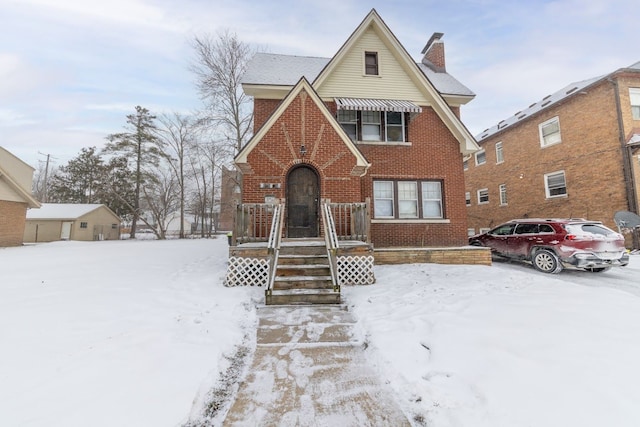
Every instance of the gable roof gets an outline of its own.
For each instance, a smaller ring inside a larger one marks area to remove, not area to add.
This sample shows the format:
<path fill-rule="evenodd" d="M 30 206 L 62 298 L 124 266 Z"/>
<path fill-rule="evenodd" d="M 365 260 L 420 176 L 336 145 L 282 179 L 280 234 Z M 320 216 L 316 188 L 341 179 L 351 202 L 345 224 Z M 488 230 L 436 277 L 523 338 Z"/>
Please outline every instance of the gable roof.
<path fill-rule="evenodd" d="M 25 178 L 20 180 L 20 176 L 32 175 L 34 169 L 17 157 L 2 147 L 0 147 L 0 181 L 5 182 L 9 189 L 13 192 L 28 205 L 29 208 L 36 208 L 40 207 L 40 204 L 32 195 L 29 188 L 24 188 L 20 183 L 28 180 Z M 5 160 L 10 159 L 14 163 L 3 166 L 3 159 Z M 10 170 L 10 168 L 19 175 L 15 177 Z M 31 180 L 29 177 L 28 181 L 30 186 Z"/>
<path fill-rule="evenodd" d="M 247 163 L 247 157 L 286 110 L 293 101 L 302 91 L 306 92 L 325 117 L 332 127 L 338 134 L 348 149 L 356 158 L 356 166 L 365 172 L 370 165 L 363 155 L 343 129 L 335 119 L 317 93 L 305 77 L 302 77 L 286 97 L 279 105 L 274 112 L 236 156 L 234 160 L 236 164 L 242 164 Z"/>
<path fill-rule="evenodd" d="M 36 210 L 29 210 L 27 213 L 27 219 L 58 220 L 73 220 L 77 219 L 102 207 L 106 208 L 110 212 L 116 217 L 118 216 L 104 204 L 79 204 L 57 203 L 43 203 L 40 209 Z"/>
<path fill-rule="evenodd" d="M 422 67 L 418 66 L 378 14 L 376 10 L 372 9 L 362 22 L 320 72 L 313 78 L 313 87 L 315 91 L 321 91 L 322 86 L 358 41 L 369 28 L 373 28 L 403 69 L 428 101 L 430 105 L 459 143 L 460 151 L 463 155 L 471 154 L 479 150 L 479 146 L 472 135 L 453 112 L 441 94 L 429 79 L 426 73 L 435 74 L 431 71 L 427 71 L 428 67 Z M 313 74 L 320 64 L 318 58 L 314 59 L 313 66 L 301 71 L 303 61 L 298 58 L 292 61 L 291 73 L 295 71 Z M 243 81 L 243 87 L 249 85 L 249 81 L 258 79 L 256 68 L 250 67 L 248 75 Z M 281 56 L 277 58 L 266 56 L 260 59 L 267 63 L 282 65 L 287 60 Z M 285 82 L 289 79 L 290 75 L 273 80 L 281 83 L 266 83 L 267 86 L 286 88 Z M 448 90 L 453 90 L 455 79 L 445 79 L 438 80 L 442 85 L 446 84 Z M 271 76 L 276 73 L 275 69 L 270 69 L 267 74 Z M 281 73 L 290 73 L 284 68 L 277 71 Z M 473 97 L 473 93 L 469 91 L 466 96 Z"/>
<path fill-rule="evenodd" d="M 612 73 L 595 77 L 581 81 L 572 83 L 552 94 L 546 96 L 541 100 L 532 104 L 528 107 L 501 121 L 498 124 L 486 129 L 477 135 L 476 139 L 481 142 L 511 126 L 518 123 L 575 95 L 580 94 L 583 90 L 592 85 L 600 82 L 616 73 L 627 71 L 640 72 L 640 61 L 628 67 L 620 69 Z"/>
<path fill-rule="evenodd" d="M 256 53 L 248 64 L 246 72 L 242 78 L 242 84 L 246 87 L 253 85 L 280 86 L 294 86 L 301 77 L 305 77 L 308 81 L 314 81 L 330 61 L 332 58 L 262 53 Z M 448 95 L 468 97 L 475 97 L 474 93 L 451 75 L 445 72 L 436 72 L 423 63 L 415 63 L 433 84 L 437 91 L 444 95 Z"/>

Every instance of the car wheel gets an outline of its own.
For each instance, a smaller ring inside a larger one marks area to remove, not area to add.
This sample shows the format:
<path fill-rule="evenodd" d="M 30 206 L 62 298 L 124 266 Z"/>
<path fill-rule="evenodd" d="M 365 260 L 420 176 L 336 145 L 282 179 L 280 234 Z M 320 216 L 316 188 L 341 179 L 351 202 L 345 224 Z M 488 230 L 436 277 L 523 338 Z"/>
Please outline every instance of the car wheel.
<path fill-rule="evenodd" d="M 562 266 L 557 256 L 550 250 L 543 249 L 535 252 L 532 261 L 534 268 L 541 272 L 554 274 L 558 273 L 562 270 Z"/>
<path fill-rule="evenodd" d="M 610 267 L 602 267 L 600 268 L 586 268 L 586 272 L 587 271 L 594 273 L 597 273 L 606 271 L 610 269 Z"/>
<path fill-rule="evenodd" d="M 482 247 L 483 246 L 480 242 L 476 241 L 472 241 L 470 244 L 470 246 Z"/>

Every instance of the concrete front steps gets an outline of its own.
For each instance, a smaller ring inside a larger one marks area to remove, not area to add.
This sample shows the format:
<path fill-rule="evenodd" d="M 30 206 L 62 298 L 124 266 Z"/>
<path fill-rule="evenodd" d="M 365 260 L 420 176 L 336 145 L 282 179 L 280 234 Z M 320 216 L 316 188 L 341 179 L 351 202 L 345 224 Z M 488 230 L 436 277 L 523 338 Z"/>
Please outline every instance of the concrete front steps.
<path fill-rule="evenodd" d="M 265 305 L 316 304 L 340 304 L 340 294 L 339 289 L 335 289 L 332 281 L 328 257 L 324 240 L 316 239 L 284 239 L 281 244 L 273 289 L 266 293 Z"/>

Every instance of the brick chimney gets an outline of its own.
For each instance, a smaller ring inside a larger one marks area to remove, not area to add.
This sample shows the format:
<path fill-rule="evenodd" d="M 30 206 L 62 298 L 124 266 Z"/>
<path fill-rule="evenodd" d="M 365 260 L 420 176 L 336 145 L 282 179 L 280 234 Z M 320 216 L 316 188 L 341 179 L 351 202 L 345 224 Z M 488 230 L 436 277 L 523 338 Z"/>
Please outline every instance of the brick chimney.
<path fill-rule="evenodd" d="M 424 56 L 422 60 L 422 63 L 430 67 L 436 72 L 446 72 L 445 59 L 445 53 L 444 44 L 441 39 L 444 34 L 443 33 L 435 32 L 431 37 L 421 52 Z"/>

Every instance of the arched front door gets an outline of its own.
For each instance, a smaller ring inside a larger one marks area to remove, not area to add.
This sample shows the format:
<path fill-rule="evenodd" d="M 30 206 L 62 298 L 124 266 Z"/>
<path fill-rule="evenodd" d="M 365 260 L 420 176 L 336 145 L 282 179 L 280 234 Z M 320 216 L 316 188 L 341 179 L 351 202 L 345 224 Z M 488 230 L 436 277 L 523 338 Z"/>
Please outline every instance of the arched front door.
<path fill-rule="evenodd" d="M 291 238 L 314 237 L 318 236 L 319 189 L 319 179 L 315 170 L 307 166 L 300 166 L 291 170 L 287 178 L 287 198 L 286 203 L 288 215 L 287 216 L 287 236 Z"/>

